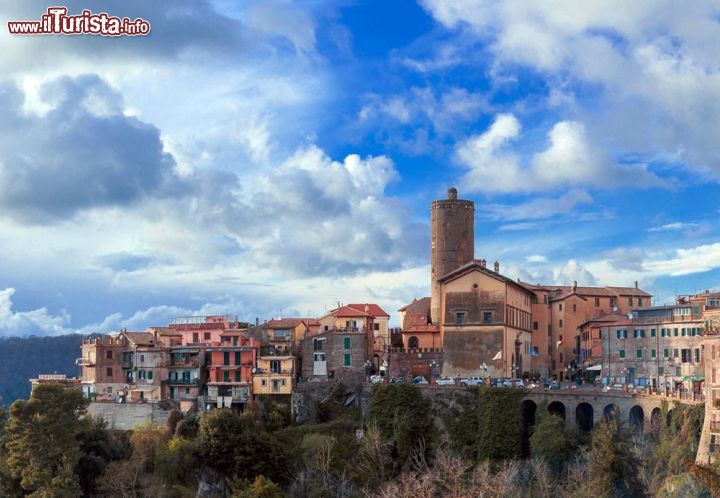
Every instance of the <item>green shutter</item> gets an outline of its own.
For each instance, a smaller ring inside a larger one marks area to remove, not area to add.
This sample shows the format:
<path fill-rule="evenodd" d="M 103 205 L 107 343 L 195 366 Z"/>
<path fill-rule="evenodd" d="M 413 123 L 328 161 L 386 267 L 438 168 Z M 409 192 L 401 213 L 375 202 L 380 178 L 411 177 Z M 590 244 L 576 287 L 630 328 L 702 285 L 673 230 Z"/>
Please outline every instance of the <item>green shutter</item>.
<path fill-rule="evenodd" d="M 351 337 L 346 337 L 348 336 L 344 337 L 344 349 L 351 349 Z"/>
<path fill-rule="evenodd" d="M 620 349 L 619 352 L 619 357 L 622 358 L 620 359 L 625 358 L 625 351 L 624 349 Z"/>
<path fill-rule="evenodd" d="M 657 355 L 656 354 L 656 349 L 651 349 L 651 358 L 655 359 Z"/>
<path fill-rule="evenodd" d="M 669 358 L 669 350 L 670 349 L 666 348 L 663 350 L 663 354 L 664 358 Z"/>
<path fill-rule="evenodd" d="M 641 359 L 642 357 L 642 349 L 636 349 L 636 358 Z"/>
<path fill-rule="evenodd" d="M 344 357 L 344 366 L 351 366 L 351 355 L 349 354 L 345 354 Z"/>
<path fill-rule="evenodd" d="M 241 377 L 240 371 L 236 371 L 235 374 L 235 381 L 240 383 Z"/>
<path fill-rule="evenodd" d="M 656 329 L 652 328 L 654 329 L 651 329 L 651 337 L 656 337 Z"/>

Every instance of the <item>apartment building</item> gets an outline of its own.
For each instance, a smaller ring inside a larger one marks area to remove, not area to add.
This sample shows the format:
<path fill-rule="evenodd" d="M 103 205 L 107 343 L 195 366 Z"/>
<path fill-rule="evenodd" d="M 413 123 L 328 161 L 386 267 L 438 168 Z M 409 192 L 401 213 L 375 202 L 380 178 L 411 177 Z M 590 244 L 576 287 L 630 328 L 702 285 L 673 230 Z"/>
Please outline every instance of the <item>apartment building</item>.
<path fill-rule="evenodd" d="M 123 354 L 127 347 L 127 342 L 123 337 L 105 335 L 105 336 L 83 339 L 81 346 L 81 357 L 76 360 L 76 364 L 81 367 L 82 377 L 81 389 L 87 398 L 100 401 L 110 401 L 116 398 L 119 392 L 126 388 L 128 384 L 127 378 L 123 368 Z"/>
<path fill-rule="evenodd" d="M 296 375 L 295 366 L 295 357 L 291 356 L 260 356 L 257 360 L 255 371 L 253 373 L 253 395 L 289 395 L 292 393 Z"/>
<path fill-rule="evenodd" d="M 321 380 L 335 379 L 349 381 L 363 381 L 366 375 L 371 370 L 372 366 L 368 352 L 368 339 L 367 328 L 349 325 L 321 331 L 314 335 L 305 337 L 303 348 L 302 378 L 304 382 L 312 379 Z"/>
<path fill-rule="evenodd" d="M 212 406 L 223 407 L 236 407 L 244 410 L 251 398 L 252 382 L 252 371 L 255 366 L 259 345 L 257 341 L 229 333 L 230 340 L 223 340 L 219 335 L 217 343 L 206 347 L 207 377 L 207 391 L 202 400 L 207 408 Z"/>

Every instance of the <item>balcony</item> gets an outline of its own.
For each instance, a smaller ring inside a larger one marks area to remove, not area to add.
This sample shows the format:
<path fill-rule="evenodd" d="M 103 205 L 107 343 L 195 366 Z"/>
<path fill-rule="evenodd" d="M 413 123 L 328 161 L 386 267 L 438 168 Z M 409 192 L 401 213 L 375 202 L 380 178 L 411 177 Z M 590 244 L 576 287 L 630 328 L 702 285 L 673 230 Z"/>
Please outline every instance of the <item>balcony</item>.
<path fill-rule="evenodd" d="M 199 383 L 199 379 L 188 379 L 180 378 L 174 379 L 170 378 L 166 381 L 168 385 L 178 385 L 197 386 Z"/>
<path fill-rule="evenodd" d="M 171 360 L 168 366 L 170 368 L 199 368 L 199 360 L 196 358 L 188 360 Z"/>

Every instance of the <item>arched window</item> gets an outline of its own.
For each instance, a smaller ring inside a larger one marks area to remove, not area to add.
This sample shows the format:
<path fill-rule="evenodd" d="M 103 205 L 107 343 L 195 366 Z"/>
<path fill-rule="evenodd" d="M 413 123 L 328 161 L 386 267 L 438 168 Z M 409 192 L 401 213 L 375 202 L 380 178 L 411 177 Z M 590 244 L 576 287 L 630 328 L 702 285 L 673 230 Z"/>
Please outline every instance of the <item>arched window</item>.
<path fill-rule="evenodd" d="M 409 338 L 408 345 L 409 349 L 417 349 L 419 346 L 419 341 L 417 337 L 416 336 L 412 336 Z"/>

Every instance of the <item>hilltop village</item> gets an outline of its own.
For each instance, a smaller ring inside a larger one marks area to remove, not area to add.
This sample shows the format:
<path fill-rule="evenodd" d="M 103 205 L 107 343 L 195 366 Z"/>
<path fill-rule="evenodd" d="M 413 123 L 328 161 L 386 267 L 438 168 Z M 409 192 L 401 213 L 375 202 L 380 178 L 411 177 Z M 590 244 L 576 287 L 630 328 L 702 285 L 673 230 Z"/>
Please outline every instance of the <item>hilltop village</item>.
<path fill-rule="evenodd" d="M 523 282 L 503 276 L 499 261 L 489 266 L 486 259 L 474 259 L 474 202 L 458 199 L 456 188 L 450 188 L 446 199 L 431 202 L 431 296 L 420 296 L 398 310 L 401 328 L 390 328 L 390 314 L 375 303 L 342 304 L 320 317 L 293 317 L 243 323 L 226 316 L 198 316 L 178 318 L 166 326 L 151 327 L 144 331 L 125 331 L 84 339 L 78 364 L 82 371 L 81 379 L 69 380 L 95 402 L 122 404 L 165 402 L 184 412 L 222 407 L 246 408 L 256 397 L 265 396 L 288 400 L 299 384 L 338 380 L 350 384 L 410 381 L 433 384 L 460 385 L 504 379 L 506 385 L 541 379 L 540 386 L 556 383 L 593 383 L 599 389 L 633 390 L 702 399 L 707 379 L 716 382 L 714 369 L 706 378 L 705 367 L 713 364 L 715 347 L 703 345 L 714 338 L 720 316 L 720 294 L 708 291 L 694 296 L 679 296 L 675 305 L 652 307 L 652 296 L 635 282 L 626 287 L 588 287 L 572 282 L 565 286 Z M 58 380 L 45 376 L 34 383 Z"/>

